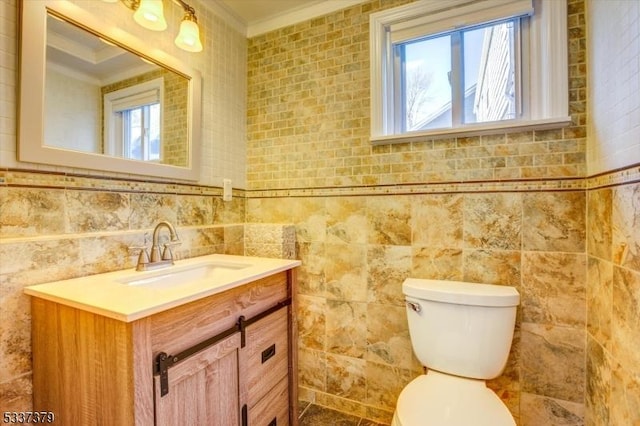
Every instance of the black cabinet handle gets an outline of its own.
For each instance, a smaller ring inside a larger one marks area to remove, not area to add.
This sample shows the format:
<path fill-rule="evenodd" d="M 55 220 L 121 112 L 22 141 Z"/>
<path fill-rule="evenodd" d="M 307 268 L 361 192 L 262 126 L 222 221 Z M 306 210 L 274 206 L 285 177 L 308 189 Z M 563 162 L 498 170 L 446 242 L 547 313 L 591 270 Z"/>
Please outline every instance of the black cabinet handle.
<path fill-rule="evenodd" d="M 263 351 L 261 357 L 263 365 L 267 360 L 268 360 L 273 357 L 276 353 L 276 347 L 275 343 Z M 271 426 L 271 424 L 268 425 Z"/>
<path fill-rule="evenodd" d="M 272 421 L 267 425 L 269 426 L 277 426 L 277 418 L 274 417 Z"/>

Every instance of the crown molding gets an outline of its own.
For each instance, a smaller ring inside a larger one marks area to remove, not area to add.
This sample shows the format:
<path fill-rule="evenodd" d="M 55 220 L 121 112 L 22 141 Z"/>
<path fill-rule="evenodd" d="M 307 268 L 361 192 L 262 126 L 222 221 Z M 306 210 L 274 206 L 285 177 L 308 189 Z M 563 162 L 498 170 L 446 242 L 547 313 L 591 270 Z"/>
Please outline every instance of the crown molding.
<path fill-rule="evenodd" d="M 261 21 L 254 22 L 247 24 L 247 37 L 250 38 L 284 27 L 308 20 L 359 4 L 366 2 L 370 0 L 326 0 L 320 3 L 313 4 L 307 7 L 286 12 Z"/>

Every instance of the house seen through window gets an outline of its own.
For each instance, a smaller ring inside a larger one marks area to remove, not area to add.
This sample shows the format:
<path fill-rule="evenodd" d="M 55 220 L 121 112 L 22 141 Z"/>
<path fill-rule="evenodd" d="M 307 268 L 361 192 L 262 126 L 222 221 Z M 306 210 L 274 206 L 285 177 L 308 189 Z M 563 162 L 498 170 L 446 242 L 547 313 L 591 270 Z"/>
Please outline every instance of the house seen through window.
<path fill-rule="evenodd" d="M 516 88 L 516 73 L 519 57 L 519 47 L 516 43 L 516 31 L 519 27 L 519 18 L 502 22 L 454 31 L 400 43 L 394 46 L 399 75 L 398 84 L 394 91 L 398 95 L 402 110 L 403 129 L 409 131 L 444 128 L 469 124 L 515 119 L 519 112 L 516 107 L 521 94 Z"/>

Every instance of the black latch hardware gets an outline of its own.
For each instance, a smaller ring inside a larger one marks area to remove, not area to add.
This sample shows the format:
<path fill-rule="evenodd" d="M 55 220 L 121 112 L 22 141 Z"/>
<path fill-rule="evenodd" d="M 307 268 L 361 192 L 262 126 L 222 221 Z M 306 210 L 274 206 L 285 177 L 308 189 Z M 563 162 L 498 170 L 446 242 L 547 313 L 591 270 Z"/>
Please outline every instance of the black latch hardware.
<path fill-rule="evenodd" d="M 168 357 L 166 353 L 163 352 L 157 355 L 157 367 L 160 377 L 160 382 L 161 396 L 167 395 L 168 391 L 168 369 L 169 367 L 167 361 Z"/>
<path fill-rule="evenodd" d="M 237 325 L 234 326 L 218 334 L 195 345 L 175 355 L 168 355 L 164 352 L 159 353 L 156 357 L 156 362 L 155 373 L 160 375 L 160 383 L 161 397 L 166 395 L 169 391 L 168 376 L 168 369 L 177 363 L 208 347 L 213 345 L 234 334 L 239 331 Z"/>
<path fill-rule="evenodd" d="M 241 412 L 241 425 L 244 426 L 248 426 L 248 409 L 246 404 L 245 403 L 242 407 Z"/>
<path fill-rule="evenodd" d="M 246 320 L 244 316 L 240 316 L 237 321 L 236 326 L 238 330 L 241 334 L 241 348 L 244 348 L 246 345 Z"/>
<path fill-rule="evenodd" d="M 273 418 L 273 420 L 267 425 L 270 426 L 277 426 L 277 418 Z"/>
<path fill-rule="evenodd" d="M 177 363 L 208 347 L 213 345 L 230 336 L 238 332 L 241 332 L 241 346 L 243 349 L 246 345 L 246 327 L 275 312 L 283 307 L 291 304 L 291 298 L 287 298 L 270 308 L 247 320 L 244 316 L 240 316 L 235 325 L 224 331 L 189 348 L 175 355 L 168 355 L 164 352 L 160 352 L 156 357 L 154 365 L 154 374 L 160 375 L 160 389 L 161 397 L 169 393 L 168 369 Z M 268 359 L 275 354 L 275 344 L 262 353 L 263 363 Z M 265 352 L 269 351 L 273 347 L 273 353 L 265 355 Z M 243 409 L 243 415 L 246 415 L 246 405 Z"/>

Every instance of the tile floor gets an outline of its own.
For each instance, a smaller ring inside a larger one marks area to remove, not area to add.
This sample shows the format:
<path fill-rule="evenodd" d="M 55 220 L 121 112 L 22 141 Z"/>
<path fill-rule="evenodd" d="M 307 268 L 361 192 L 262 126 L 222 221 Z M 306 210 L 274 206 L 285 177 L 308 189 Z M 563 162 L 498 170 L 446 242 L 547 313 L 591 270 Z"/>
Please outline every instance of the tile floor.
<path fill-rule="evenodd" d="M 340 412 L 304 401 L 299 401 L 299 426 L 387 426 L 387 425 Z"/>

